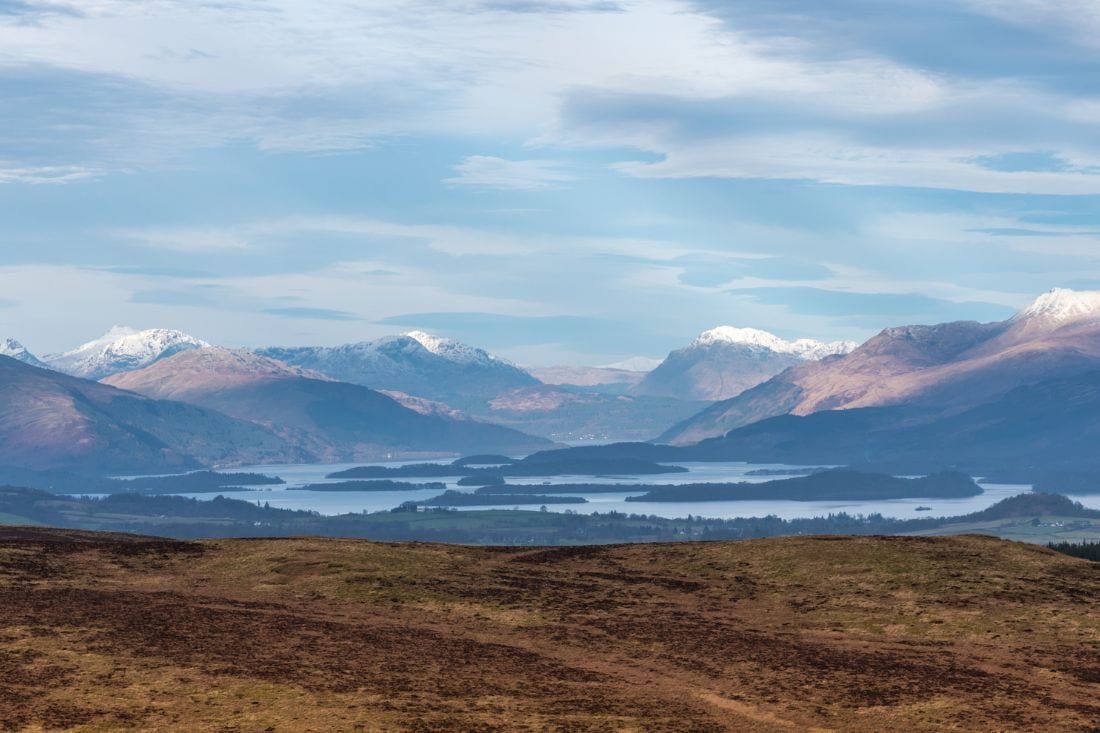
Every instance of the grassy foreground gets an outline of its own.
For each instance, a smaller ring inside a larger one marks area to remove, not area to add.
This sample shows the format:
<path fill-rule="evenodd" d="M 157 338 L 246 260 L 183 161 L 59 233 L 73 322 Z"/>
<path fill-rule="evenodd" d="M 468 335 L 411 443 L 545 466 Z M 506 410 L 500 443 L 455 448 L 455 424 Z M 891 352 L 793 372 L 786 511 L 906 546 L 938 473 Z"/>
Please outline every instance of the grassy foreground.
<path fill-rule="evenodd" d="M 324 539 L 265 539 L 186 542 L 65 530 L 0 527 L 0 728 L 33 730 L 346 731 L 671 731 L 1094 730 L 1100 718 L 1100 566 L 1037 547 L 985 537 L 794 537 L 735 542 L 518 549 Z"/>

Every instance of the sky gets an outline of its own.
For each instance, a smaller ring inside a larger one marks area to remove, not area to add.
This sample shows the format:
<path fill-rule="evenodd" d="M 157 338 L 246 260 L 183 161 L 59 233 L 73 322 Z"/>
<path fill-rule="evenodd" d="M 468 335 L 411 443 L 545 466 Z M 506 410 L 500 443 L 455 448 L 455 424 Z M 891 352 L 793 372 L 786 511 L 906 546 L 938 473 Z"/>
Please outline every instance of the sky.
<path fill-rule="evenodd" d="M 865 339 L 887 325 L 1004 318 L 1050 287 L 1100 288 L 1100 5 L 1094 0 L 738 0 L 346 0 L 333 4 L 294 0 L 0 0 L 0 332 L 41 355 L 70 348 L 117 325 L 177 328 L 226 347 L 340 344 L 418 328 L 479 345 L 522 364 L 603 364 L 638 355 L 659 357 L 719 324 L 763 328 L 788 338 Z"/>

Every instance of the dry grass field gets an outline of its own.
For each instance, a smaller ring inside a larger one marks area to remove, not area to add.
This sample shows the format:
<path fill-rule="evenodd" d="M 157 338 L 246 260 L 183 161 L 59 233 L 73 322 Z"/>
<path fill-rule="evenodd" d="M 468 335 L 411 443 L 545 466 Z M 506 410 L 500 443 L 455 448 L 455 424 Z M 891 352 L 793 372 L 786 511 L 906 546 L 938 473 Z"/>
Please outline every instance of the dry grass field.
<path fill-rule="evenodd" d="M 979 536 L 932 538 L 780 538 L 745 542 L 518 549 L 311 539 L 229 540 L 191 543 L 37 528 L 2 528 L 0 540 L 0 730 L 297 731 L 883 731 L 887 730 L 1100 731 L 1100 566 L 1035 547 Z"/>

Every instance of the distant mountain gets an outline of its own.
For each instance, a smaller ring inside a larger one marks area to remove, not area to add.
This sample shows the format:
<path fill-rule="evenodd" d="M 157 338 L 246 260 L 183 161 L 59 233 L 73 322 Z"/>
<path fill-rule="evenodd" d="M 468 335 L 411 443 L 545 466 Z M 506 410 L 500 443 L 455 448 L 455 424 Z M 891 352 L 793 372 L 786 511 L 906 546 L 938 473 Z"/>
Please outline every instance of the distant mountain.
<path fill-rule="evenodd" d="M 1100 369 L 1019 386 L 994 399 L 951 414 L 939 409 L 911 405 L 825 410 L 802 416 L 789 414 L 764 419 L 695 444 L 676 446 L 647 443 L 624 443 L 551 451 L 540 455 L 555 461 L 637 459 L 670 463 L 689 461 L 736 461 L 806 465 L 832 464 L 895 474 L 920 474 L 949 469 L 1010 483 L 1024 483 L 1062 476 L 1085 476 L 1095 480 L 1100 473 Z"/>
<path fill-rule="evenodd" d="M 87 473 L 156 473 L 177 471 L 219 464 L 310 460 L 312 456 L 293 448 L 264 428 L 195 406 L 149 398 L 98 383 L 31 366 L 6 356 L 0 356 L 0 465 L 39 470 L 68 470 Z"/>
<path fill-rule="evenodd" d="M 622 370 L 634 372 L 649 372 L 656 368 L 664 360 L 656 358 L 640 356 L 636 356 L 616 362 L 608 364 L 600 365 L 600 368 L 612 370 Z"/>
<path fill-rule="evenodd" d="M 338 380 L 381 390 L 390 390 L 446 403 L 464 409 L 471 405 L 491 399 L 508 390 L 540 384 L 538 380 L 521 369 L 480 349 L 419 331 L 372 341 L 333 347 L 266 348 L 256 350 L 257 354 L 316 371 Z"/>
<path fill-rule="evenodd" d="M 669 398 L 607 393 L 594 389 L 569 386 L 541 385 L 510 390 L 493 399 L 476 415 L 492 422 L 564 442 L 600 442 L 649 439 L 667 426 L 698 412 L 707 403 Z"/>
<path fill-rule="evenodd" d="M 36 367 L 44 368 L 46 365 L 32 354 L 19 342 L 11 338 L 7 338 L 0 342 L 0 356 L 6 356 Z"/>
<path fill-rule="evenodd" d="M 995 474 L 1017 482 L 1059 471 L 1100 471 L 1100 377 L 1100 369 L 1017 387 L 991 401 L 952 414 L 913 406 L 873 407 L 823 411 L 804 416 L 786 415 L 766 420 L 731 431 L 725 436 L 680 449 L 686 458 L 793 463 L 827 462 L 904 472 L 917 472 L 952 467 L 977 475 Z"/>
<path fill-rule="evenodd" d="M 483 350 L 414 330 L 404 335 L 337 347 L 267 348 L 256 350 L 257 354 L 314 370 L 331 378 L 384 391 L 414 410 L 442 415 L 465 415 L 557 441 L 574 441 L 649 438 L 669 425 L 697 412 L 704 403 L 676 401 L 668 398 L 618 397 L 630 384 L 577 385 L 564 383 L 570 379 L 593 382 L 621 377 L 587 368 L 577 370 L 557 384 L 547 385 L 526 371 Z M 621 378 L 635 380 L 632 372 Z"/>
<path fill-rule="evenodd" d="M 1100 293 L 1055 289 L 1045 294 L 1008 321 L 985 324 L 969 322 L 888 328 L 845 357 L 795 366 L 736 397 L 715 404 L 664 433 L 659 440 L 677 444 L 690 444 L 769 417 L 786 414 L 807 415 L 818 411 L 889 406 L 909 406 L 949 415 L 998 399 L 1018 387 L 1073 376 L 1100 368 Z"/>
<path fill-rule="evenodd" d="M 576 387 L 589 391 L 613 394 L 621 394 L 638 385 L 646 376 L 646 372 L 615 368 L 578 366 L 553 366 L 529 369 L 529 373 L 544 384 L 555 386 L 569 386 Z"/>
<path fill-rule="evenodd" d="M 142 369 L 109 377 L 105 382 L 153 397 L 176 399 L 212 409 L 265 426 L 288 441 L 327 460 L 364 460 L 421 454 L 492 452 L 521 454 L 549 446 L 551 442 L 499 426 L 451 417 L 438 411 L 409 409 L 382 393 L 356 384 L 337 381 L 325 375 L 251 352 L 211 347 L 186 351 Z"/>
<path fill-rule="evenodd" d="M 778 374 L 789 367 L 805 362 L 848 353 L 857 346 L 852 342 L 837 342 L 825 343 L 809 339 L 787 341 L 765 331 L 756 329 L 721 326 L 700 334 L 689 346 L 673 352 L 632 390 L 632 394 L 673 397 L 680 399 L 710 401 L 728 399 Z"/>
<path fill-rule="evenodd" d="M 186 350 L 205 347 L 209 344 L 179 331 L 168 329 L 150 329 L 141 331 L 122 326 L 115 326 L 101 337 L 64 353 L 44 356 L 43 360 L 50 368 L 74 376 L 96 380 L 115 374 L 142 368 L 159 360 Z"/>

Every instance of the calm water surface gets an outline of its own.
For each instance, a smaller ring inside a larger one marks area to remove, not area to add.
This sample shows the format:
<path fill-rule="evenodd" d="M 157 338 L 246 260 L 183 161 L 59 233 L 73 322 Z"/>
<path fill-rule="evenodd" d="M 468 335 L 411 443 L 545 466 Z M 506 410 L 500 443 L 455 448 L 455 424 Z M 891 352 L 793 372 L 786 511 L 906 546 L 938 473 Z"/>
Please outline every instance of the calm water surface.
<path fill-rule="evenodd" d="M 981 510 L 1007 497 L 1030 491 L 1030 485 L 980 483 L 985 491 L 978 496 L 954 499 L 918 498 L 872 501 L 796 501 L 774 500 L 692 502 L 626 502 L 627 493 L 574 494 L 588 499 L 588 504 L 548 505 L 549 511 L 604 512 L 613 511 L 669 517 L 697 516 L 711 518 L 759 517 L 773 515 L 786 519 L 826 515 L 830 513 L 867 514 L 876 513 L 897 518 L 961 515 Z M 232 470 L 264 473 L 281 477 L 288 483 L 255 491 L 225 491 L 223 496 L 263 503 L 279 508 L 312 510 L 327 515 L 388 510 L 406 501 L 421 501 L 437 495 L 437 490 L 368 492 L 319 492 L 295 490 L 306 483 L 337 483 L 325 475 L 364 463 L 336 464 L 264 465 L 241 467 Z M 756 477 L 745 475 L 755 469 L 792 469 L 797 467 L 778 464 L 750 464 L 738 462 L 680 463 L 690 472 L 656 476 L 572 477 L 517 477 L 508 479 L 511 484 L 553 484 L 576 483 L 627 484 L 633 483 L 674 484 L 694 482 L 760 482 L 784 477 Z M 443 482 L 448 488 L 472 493 L 476 487 L 456 486 L 459 475 L 450 477 L 397 479 L 414 483 Z M 1088 507 L 1100 508 L 1100 495 L 1070 496 Z M 184 494 L 201 499 L 211 499 L 213 494 Z M 931 507 L 931 511 L 915 512 L 917 506 Z M 536 509 L 527 504 L 516 508 Z"/>

